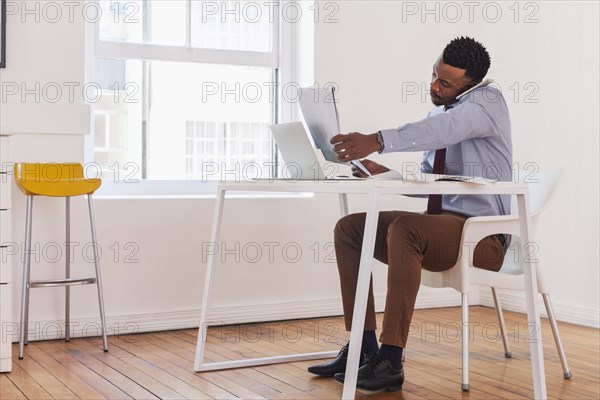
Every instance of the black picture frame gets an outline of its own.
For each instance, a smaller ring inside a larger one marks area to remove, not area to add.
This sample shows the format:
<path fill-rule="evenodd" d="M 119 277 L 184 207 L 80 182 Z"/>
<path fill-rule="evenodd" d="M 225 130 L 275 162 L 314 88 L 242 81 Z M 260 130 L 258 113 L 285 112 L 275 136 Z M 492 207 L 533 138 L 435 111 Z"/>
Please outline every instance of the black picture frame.
<path fill-rule="evenodd" d="M 0 68 L 6 68 L 6 0 L 0 0 Z"/>

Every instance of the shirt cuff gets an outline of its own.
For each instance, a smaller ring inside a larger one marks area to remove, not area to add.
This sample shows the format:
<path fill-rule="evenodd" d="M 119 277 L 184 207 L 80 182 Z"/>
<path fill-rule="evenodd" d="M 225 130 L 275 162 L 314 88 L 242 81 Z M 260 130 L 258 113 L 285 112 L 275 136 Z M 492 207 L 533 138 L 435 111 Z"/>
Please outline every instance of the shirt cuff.
<path fill-rule="evenodd" d="M 382 154 L 386 153 L 404 151 L 412 151 L 413 147 L 417 146 L 417 142 L 412 142 L 400 141 L 400 136 L 399 132 L 400 128 L 398 129 L 389 129 L 381 130 L 381 134 L 383 139 L 384 144 L 384 148 Z"/>
<path fill-rule="evenodd" d="M 402 130 L 406 126 L 402 126 L 397 129 L 391 129 L 381 130 L 381 132 L 384 144 L 384 148 L 381 154 L 393 152 L 407 152 L 429 150 L 433 149 L 432 145 L 435 141 L 435 138 L 427 137 L 412 138 Z"/>

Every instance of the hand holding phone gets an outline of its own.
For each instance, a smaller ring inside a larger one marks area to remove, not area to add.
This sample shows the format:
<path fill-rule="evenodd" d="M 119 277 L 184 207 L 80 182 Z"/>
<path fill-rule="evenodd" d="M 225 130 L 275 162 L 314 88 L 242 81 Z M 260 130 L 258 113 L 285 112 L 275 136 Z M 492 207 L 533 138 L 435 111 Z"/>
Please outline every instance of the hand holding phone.
<path fill-rule="evenodd" d="M 359 161 L 357 160 L 351 161 L 351 163 L 357 167 L 370 177 L 371 176 L 372 176 L 371 172 Z"/>

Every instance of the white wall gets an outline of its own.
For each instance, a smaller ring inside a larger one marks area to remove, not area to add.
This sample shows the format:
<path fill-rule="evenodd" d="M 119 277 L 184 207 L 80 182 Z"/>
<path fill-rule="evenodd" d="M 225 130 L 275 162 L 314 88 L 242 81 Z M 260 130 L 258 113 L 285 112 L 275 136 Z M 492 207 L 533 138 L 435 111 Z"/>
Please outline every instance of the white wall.
<path fill-rule="evenodd" d="M 556 307 L 565 319 L 576 319 L 573 313 L 582 313 L 597 324 L 599 307 L 598 230 L 599 134 L 598 113 L 599 103 L 598 60 L 599 30 L 597 21 L 598 4 L 589 2 L 549 2 L 521 3 L 516 24 L 513 2 L 476 3 L 470 18 L 469 8 L 460 2 L 430 2 L 355 1 L 342 3 L 336 16 L 340 23 L 318 24 L 316 34 L 316 81 L 336 81 L 339 85 L 343 130 L 371 132 L 423 118 L 431 105 L 428 99 L 422 100 L 423 91 L 413 95 L 408 90 L 429 83 L 431 67 L 447 42 L 460 35 L 473 36 L 487 47 L 493 61 L 488 76 L 494 78 L 502 89 L 511 113 L 515 162 L 522 166 L 528 162 L 535 162 L 542 170 L 566 166 L 566 173 L 555 201 L 540 224 L 538 237 L 540 255 Z M 402 161 L 417 161 L 415 154 L 394 154 L 381 157 L 383 161 L 399 167 Z M 502 13 L 498 19 L 494 10 L 499 8 Z"/>
<path fill-rule="evenodd" d="M 505 88 L 517 82 L 521 90 L 528 81 L 539 86 L 538 104 L 510 101 L 516 162 L 534 161 L 544 168 L 567 165 L 565 181 L 537 236 L 560 319 L 598 324 L 598 69 L 598 28 L 593 17 L 598 14 L 598 4 L 539 3 L 538 24 L 513 23 L 508 4 L 502 8 L 507 17 L 492 25 L 475 14 L 475 23 L 421 23 L 417 15 L 402 23 L 402 5 L 396 2 L 338 1 L 337 23 L 321 22 L 333 9 L 323 9 L 315 33 L 315 80 L 322 84 L 331 80 L 339 84 L 343 130 L 371 132 L 421 118 L 431 105 L 414 95 L 402 100 L 402 84 L 428 82 L 432 63 L 450 39 L 460 34 L 469 34 L 486 44 L 493 58 L 490 74 L 500 83 L 508 98 L 514 93 Z M 198 321 L 204 269 L 202 246 L 209 238 L 214 200 L 203 198 L 99 198 L 96 202 L 96 218 L 101 245 L 107 315 L 112 329 L 147 329 L 192 327 Z M 251 259 L 256 242 L 263 253 L 258 263 L 242 262 L 220 267 L 215 295 L 215 319 L 230 322 L 290 318 L 333 314 L 341 312 L 335 264 L 324 262 L 338 210 L 336 197 L 322 196 L 287 199 L 237 199 L 228 203 L 222 237 L 231 246 L 237 241 Z M 8 68 L 0 71 L 0 82 L 84 82 L 83 23 L 20 23 L 20 15 L 8 17 Z M 90 120 L 83 101 L 67 102 L 59 113 L 55 104 L 12 101 L 0 104 L 1 128 L 19 133 L 13 137 L 14 161 L 83 161 L 85 126 Z M 51 252 L 51 243 L 63 243 L 62 206 L 50 199 L 39 199 L 35 213 L 34 240 Z M 33 325 L 62 319 L 62 290 L 33 290 L 30 315 Z M 73 320 L 81 325 L 98 319 L 93 287 L 74 288 Z M 89 241 L 83 200 L 74 201 L 74 224 L 72 240 Z M 13 196 L 13 241 L 21 242 L 23 234 L 24 199 L 15 189 Z M 423 290 L 420 305 L 458 305 L 458 296 L 447 292 Z M 18 321 L 20 262 L 15 256 L 13 268 L 13 320 Z M 422 209 L 422 201 L 397 197 L 385 200 L 388 208 Z M 375 294 L 380 301 L 385 291 L 385 268 L 376 266 Z M 384 156 L 393 165 L 420 159 L 414 154 Z M 293 259 L 295 247 L 303 251 L 297 263 L 287 262 L 281 251 L 285 245 Z M 92 272 L 79 247 L 74 257 L 88 274 Z M 351 212 L 364 207 L 363 199 L 352 199 Z M 272 262 L 268 253 L 270 242 L 278 243 Z M 321 248 L 317 264 L 313 260 L 315 243 Z M 125 255 L 136 249 L 133 263 L 125 262 Z M 121 251 L 115 261 L 115 242 Z M 53 267 L 58 272 L 62 267 L 60 261 Z M 43 266 L 33 269 L 38 276 Z"/>

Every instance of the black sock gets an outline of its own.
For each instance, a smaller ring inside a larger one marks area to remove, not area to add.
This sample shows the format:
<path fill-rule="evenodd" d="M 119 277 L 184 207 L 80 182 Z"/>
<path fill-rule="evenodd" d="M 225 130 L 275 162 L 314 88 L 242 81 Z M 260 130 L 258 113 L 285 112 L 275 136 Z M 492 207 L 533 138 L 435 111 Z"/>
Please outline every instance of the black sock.
<path fill-rule="evenodd" d="M 378 354 L 384 358 L 388 359 L 394 368 L 398 369 L 402 366 L 402 362 L 403 348 L 391 345 L 383 344 L 379 350 Z"/>
<path fill-rule="evenodd" d="M 362 341 L 362 347 L 361 349 L 362 353 L 369 354 L 376 352 L 379 350 L 378 344 L 375 332 L 375 329 L 370 331 L 364 331 Z"/>

